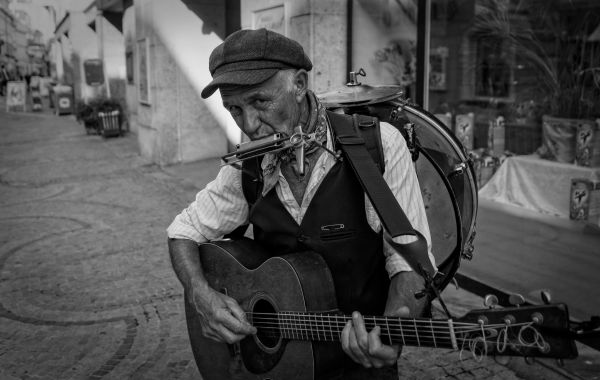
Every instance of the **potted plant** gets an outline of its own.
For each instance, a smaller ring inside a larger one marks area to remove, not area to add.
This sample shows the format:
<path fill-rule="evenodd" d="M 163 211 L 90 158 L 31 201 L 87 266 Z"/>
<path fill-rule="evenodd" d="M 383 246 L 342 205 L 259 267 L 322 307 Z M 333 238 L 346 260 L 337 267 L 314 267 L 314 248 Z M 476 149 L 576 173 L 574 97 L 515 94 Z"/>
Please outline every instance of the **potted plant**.
<path fill-rule="evenodd" d="M 600 116 L 600 44 L 596 41 L 590 41 L 589 37 L 600 25 L 600 6 L 595 6 L 597 11 L 569 9 L 569 3 L 549 0 L 521 0 L 514 2 L 508 2 L 488 0 L 484 1 L 475 19 L 474 30 L 475 37 L 496 39 L 503 42 L 505 47 L 513 51 L 515 58 L 515 68 L 521 68 L 520 72 L 528 72 L 534 79 L 532 83 L 533 96 L 540 105 L 542 112 L 542 127 L 544 144 L 540 152 L 543 158 L 552 158 L 563 162 L 574 163 L 576 155 L 578 164 L 586 165 L 584 149 L 576 149 L 576 135 L 595 131 L 595 119 Z"/>
<path fill-rule="evenodd" d="M 78 122 L 83 124 L 87 134 L 99 134 L 100 129 L 97 114 L 95 107 L 91 104 L 83 101 L 78 101 L 75 108 L 75 115 Z"/>
<path fill-rule="evenodd" d="M 121 123 L 122 125 L 122 108 L 119 101 L 111 98 L 99 97 L 92 99 L 87 102 L 82 101 L 77 104 L 76 115 L 77 120 L 83 123 L 88 134 L 99 134 L 105 137 L 114 136 L 118 136 L 122 134 Z"/>

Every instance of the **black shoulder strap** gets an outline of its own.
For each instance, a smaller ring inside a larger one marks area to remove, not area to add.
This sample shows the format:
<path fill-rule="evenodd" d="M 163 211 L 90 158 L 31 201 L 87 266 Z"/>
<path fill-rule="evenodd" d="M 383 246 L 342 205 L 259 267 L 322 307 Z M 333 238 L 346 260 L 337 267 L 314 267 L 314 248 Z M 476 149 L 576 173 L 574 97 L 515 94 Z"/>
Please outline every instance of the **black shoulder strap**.
<path fill-rule="evenodd" d="M 401 208 L 367 149 L 365 144 L 365 140 L 360 134 L 360 120 L 358 115 L 352 116 L 328 112 L 328 116 L 336 139 L 354 171 L 356 176 L 380 218 L 385 229 L 392 238 L 401 235 L 414 235 L 419 238 L 414 243 L 399 245 L 388 239 L 389 243 L 397 249 L 417 273 L 432 274 L 436 272 L 427 256 L 427 246 L 425 240 L 421 234 L 413 228 L 405 213 Z"/>
<path fill-rule="evenodd" d="M 365 146 L 371 157 L 378 168 L 380 173 L 384 173 L 385 169 L 385 165 L 380 129 L 379 119 L 371 116 L 357 114 L 354 126 L 355 130 L 365 141 Z"/>

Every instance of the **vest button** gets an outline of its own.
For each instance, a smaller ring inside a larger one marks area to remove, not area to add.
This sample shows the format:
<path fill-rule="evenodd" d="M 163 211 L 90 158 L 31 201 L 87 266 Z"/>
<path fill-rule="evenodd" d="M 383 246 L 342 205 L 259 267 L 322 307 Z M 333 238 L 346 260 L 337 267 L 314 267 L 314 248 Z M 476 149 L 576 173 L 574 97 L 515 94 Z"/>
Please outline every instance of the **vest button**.
<path fill-rule="evenodd" d="M 308 240 L 308 237 L 304 235 L 299 235 L 297 238 L 298 242 L 302 243 Z"/>

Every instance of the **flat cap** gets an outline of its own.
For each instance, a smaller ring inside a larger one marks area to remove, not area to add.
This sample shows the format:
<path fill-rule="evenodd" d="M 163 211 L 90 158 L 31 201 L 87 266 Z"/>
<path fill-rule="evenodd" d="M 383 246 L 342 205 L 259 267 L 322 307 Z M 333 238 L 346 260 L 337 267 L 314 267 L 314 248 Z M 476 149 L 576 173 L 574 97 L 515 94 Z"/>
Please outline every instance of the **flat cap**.
<path fill-rule="evenodd" d="M 285 69 L 304 69 L 308 71 L 312 69 L 312 63 L 299 43 L 280 34 L 263 28 L 258 30 L 242 30 L 232 33 L 218 46 L 211 53 L 209 61 L 209 69 L 213 79 L 203 90 L 201 94 L 202 98 L 208 98 L 220 87 L 224 85 L 254 85 L 264 82 L 280 70 Z"/>

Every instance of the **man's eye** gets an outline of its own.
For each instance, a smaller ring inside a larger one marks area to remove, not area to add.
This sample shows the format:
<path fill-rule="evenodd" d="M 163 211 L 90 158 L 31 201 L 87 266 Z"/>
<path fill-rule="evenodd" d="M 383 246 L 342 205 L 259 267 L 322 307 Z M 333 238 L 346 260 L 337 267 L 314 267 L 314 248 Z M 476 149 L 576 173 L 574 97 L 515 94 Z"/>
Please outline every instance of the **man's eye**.
<path fill-rule="evenodd" d="M 228 110 L 232 116 L 239 116 L 241 113 L 241 108 L 236 106 L 232 106 L 228 107 Z"/>
<path fill-rule="evenodd" d="M 261 99 L 255 99 L 254 102 L 254 106 L 259 107 L 257 108 L 262 108 L 266 107 L 269 102 L 267 101 L 269 100 Z"/>

